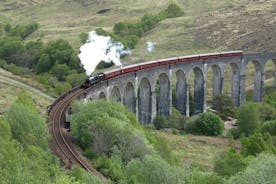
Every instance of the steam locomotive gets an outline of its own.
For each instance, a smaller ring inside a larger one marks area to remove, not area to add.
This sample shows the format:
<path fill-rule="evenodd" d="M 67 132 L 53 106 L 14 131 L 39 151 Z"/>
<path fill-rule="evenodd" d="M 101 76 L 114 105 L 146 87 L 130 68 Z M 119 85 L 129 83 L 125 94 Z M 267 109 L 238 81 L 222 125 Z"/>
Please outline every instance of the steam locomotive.
<path fill-rule="evenodd" d="M 202 61 L 210 59 L 215 59 L 231 57 L 242 57 L 244 52 L 240 51 L 230 51 L 228 52 L 212 53 L 196 55 L 170 58 L 147 62 L 144 63 L 131 65 L 117 69 L 116 69 L 109 71 L 104 72 L 89 76 L 81 86 L 81 87 L 85 89 L 90 87 L 95 84 L 101 81 L 106 80 L 122 75 L 130 73 L 133 73 L 141 70 L 148 69 L 156 67 L 158 67 L 166 65 L 171 65 L 179 63 L 189 62 Z"/>
<path fill-rule="evenodd" d="M 97 83 L 105 79 L 105 74 L 103 73 L 97 73 L 99 74 L 91 75 L 89 76 L 81 86 L 81 88 L 85 88 L 84 89 L 88 88 Z"/>

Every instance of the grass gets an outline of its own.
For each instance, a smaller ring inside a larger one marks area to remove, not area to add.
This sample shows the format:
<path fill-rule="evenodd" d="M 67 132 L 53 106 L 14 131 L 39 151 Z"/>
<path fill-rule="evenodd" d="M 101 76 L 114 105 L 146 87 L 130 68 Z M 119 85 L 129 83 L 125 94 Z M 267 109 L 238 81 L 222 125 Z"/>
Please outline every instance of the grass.
<path fill-rule="evenodd" d="M 211 170 L 213 169 L 213 162 L 216 155 L 231 148 L 231 144 L 227 138 L 214 137 L 206 136 L 198 136 L 187 134 L 189 135 L 176 135 L 164 132 L 158 131 L 157 134 L 167 140 L 172 149 L 173 152 L 180 161 L 184 164 L 196 164 L 206 168 L 206 169 Z M 240 144 L 238 140 L 234 142 L 236 149 L 240 149 Z"/>
<path fill-rule="evenodd" d="M 22 87 L 12 82 L 0 78 L 0 117 L 5 115 L 8 111 L 9 108 L 16 99 L 19 94 L 22 90 L 27 90 L 30 95 L 34 101 L 40 113 L 46 118 L 46 110 L 48 105 L 52 103 L 52 101 L 46 98 L 45 98 L 38 94 L 34 92 L 28 90 L 28 88 Z M 12 74 L 1 69 L 0 71 L 1 77 L 4 73 L 3 77 L 4 76 L 17 80 L 18 76 L 12 75 Z M 36 85 L 36 82 L 30 79 L 22 78 L 22 76 L 20 81 L 26 81 L 31 82 Z"/>
<path fill-rule="evenodd" d="M 215 51 L 243 49 L 247 51 L 268 50 L 276 50 L 272 43 L 275 43 L 275 30 L 273 27 L 274 18 L 271 12 L 273 11 L 273 0 L 269 0 L 261 3 L 256 1 L 248 0 L 205 0 L 204 2 L 201 0 L 175 0 L 183 9 L 186 14 L 182 17 L 164 20 L 158 24 L 140 40 L 131 57 L 126 57 L 123 63 L 133 63 L 150 60 L 175 56 Z M 10 23 L 14 24 L 36 22 L 40 23 L 40 29 L 29 38 L 36 39 L 40 38 L 46 42 L 58 38 L 63 38 L 67 40 L 77 49 L 80 47 L 79 33 L 83 32 L 87 32 L 100 27 L 111 32 L 114 23 L 121 21 L 134 22 L 138 20 L 146 13 L 156 13 L 165 8 L 172 1 L 166 0 L 154 0 L 150 1 L 144 0 L 139 1 L 127 0 L 123 1 L 111 0 L 106 1 L 90 0 L 73 0 L 69 1 L 47 0 L 24 1 L 14 0 L 0 1 L 0 24 Z M 155 52 L 150 53 L 146 52 L 146 41 L 152 41 L 157 43 Z M 96 13 L 103 9 L 111 9 L 107 13 L 103 14 Z M 256 20 L 256 12 L 258 16 Z M 239 19 L 242 15 L 243 19 Z"/>

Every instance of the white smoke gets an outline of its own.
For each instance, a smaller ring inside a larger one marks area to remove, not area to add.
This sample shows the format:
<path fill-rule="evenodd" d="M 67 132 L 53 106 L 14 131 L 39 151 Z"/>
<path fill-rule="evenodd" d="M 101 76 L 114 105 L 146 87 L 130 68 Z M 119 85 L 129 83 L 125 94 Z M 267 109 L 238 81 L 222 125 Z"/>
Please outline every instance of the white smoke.
<path fill-rule="evenodd" d="M 89 34 L 88 39 L 86 43 L 80 47 L 80 54 L 77 56 L 80 58 L 81 62 L 83 65 L 87 75 L 90 75 L 95 69 L 98 64 L 102 61 L 109 63 L 112 61 L 116 66 L 120 66 L 122 65 L 120 59 L 122 55 L 130 55 L 131 53 L 129 49 L 124 49 L 124 47 L 122 43 L 113 41 L 110 36 L 105 36 L 97 35 L 96 31 L 91 31 Z"/>
<path fill-rule="evenodd" d="M 149 41 L 145 43 L 147 44 L 147 50 L 148 52 L 152 52 L 155 48 L 156 43 L 154 42 Z"/>

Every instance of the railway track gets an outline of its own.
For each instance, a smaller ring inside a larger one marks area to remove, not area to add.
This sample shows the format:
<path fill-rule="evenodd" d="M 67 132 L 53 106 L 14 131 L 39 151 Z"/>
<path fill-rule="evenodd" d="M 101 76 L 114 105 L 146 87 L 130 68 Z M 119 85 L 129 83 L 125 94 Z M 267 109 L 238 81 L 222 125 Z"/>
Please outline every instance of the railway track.
<path fill-rule="evenodd" d="M 91 165 L 80 153 L 76 150 L 73 138 L 70 136 L 69 132 L 65 129 L 63 125 L 65 121 L 65 116 L 66 110 L 69 104 L 77 97 L 84 93 L 84 89 L 79 88 L 64 96 L 60 99 L 55 102 L 49 113 L 49 121 L 51 122 L 49 126 L 49 130 L 52 136 L 50 146 L 53 152 L 59 157 L 61 161 L 67 168 L 71 168 L 75 164 L 76 164 L 87 170 L 91 174 L 98 176 L 103 179 L 106 178 L 93 167 Z"/>

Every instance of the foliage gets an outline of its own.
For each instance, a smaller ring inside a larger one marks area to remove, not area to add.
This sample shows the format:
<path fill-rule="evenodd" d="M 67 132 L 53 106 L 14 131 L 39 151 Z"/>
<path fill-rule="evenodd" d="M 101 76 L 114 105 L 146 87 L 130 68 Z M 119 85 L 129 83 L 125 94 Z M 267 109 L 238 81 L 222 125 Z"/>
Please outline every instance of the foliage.
<path fill-rule="evenodd" d="M 82 44 L 85 44 L 88 38 L 88 34 L 87 33 L 83 33 L 83 32 L 79 35 L 80 41 Z"/>
<path fill-rule="evenodd" d="M 259 105 L 260 119 L 262 121 L 267 121 L 276 119 L 276 109 L 274 108 L 270 105 L 266 103 L 260 103 L 262 104 L 257 104 Z"/>
<path fill-rule="evenodd" d="M 47 138 L 47 128 L 44 120 L 38 116 L 37 111 L 29 107 L 32 107 L 29 96 L 24 93 L 23 92 L 11 108 L 7 117 L 6 116 L 7 121 L 0 119 L 0 167 L 1 165 L 0 174 L 0 183 L 7 184 L 34 183 L 34 184 L 47 183 L 52 183 L 65 184 L 69 183 L 76 184 L 78 183 L 75 178 L 68 175 L 59 167 L 59 162 L 51 153 L 48 149 Z M 19 127 L 21 128 L 22 132 L 16 133 Z M 93 179 L 88 181 L 94 181 Z M 13 137 L 17 139 L 12 139 Z"/>
<path fill-rule="evenodd" d="M 103 61 L 101 61 L 96 67 L 97 70 L 112 67 L 110 66 L 114 66 L 114 63 L 112 61 L 108 63 Z"/>
<path fill-rule="evenodd" d="M 160 16 L 162 17 L 169 18 L 173 18 L 183 16 L 184 14 L 183 10 L 176 4 L 175 3 L 171 3 L 167 8 L 159 13 Z"/>
<path fill-rule="evenodd" d="M 7 120 L 9 123 L 11 127 L 12 137 L 20 142 L 21 145 L 25 148 L 27 148 L 27 146 L 32 145 L 40 147 L 44 149 L 48 148 L 48 133 L 47 135 L 45 120 L 41 118 L 37 111 L 33 109 L 34 105 L 32 104 L 33 102 L 29 99 L 31 98 L 24 98 L 25 94 L 23 93 L 21 97 L 18 98 L 17 102 L 12 105 L 8 112 Z"/>
<path fill-rule="evenodd" d="M 197 129 L 196 131 L 195 121 L 199 118 L 199 115 L 196 115 L 189 117 L 187 121 L 184 126 L 184 129 L 186 133 L 196 133 Z"/>
<path fill-rule="evenodd" d="M 71 171 L 70 175 L 75 178 L 75 180 L 79 182 L 80 183 L 97 184 L 101 184 L 105 182 L 102 181 L 94 175 L 91 174 L 86 171 L 82 168 L 78 166 L 73 166 L 71 170 Z"/>
<path fill-rule="evenodd" d="M 16 25 L 13 29 L 12 26 L 9 24 L 8 23 L 5 27 L 5 30 L 8 35 L 11 36 L 18 36 L 23 39 L 25 39 L 31 34 L 36 31 L 39 27 L 40 26 L 36 23 L 30 23 L 32 24 L 22 25 Z"/>
<path fill-rule="evenodd" d="M 98 157 L 95 163 L 96 168 L 104 175 L 107 177 L 108 177 L 115 183 L 120 183 L 120 182 L 124 177 L 124 172 L 121 158 L 117 156 L 113 156 L 110 158 L 109 158 L 105 156 L 102 156 Z"/>
<path fill-rule="evenodd" d="M 168 122 L 165 116 L 161 115 L 157 115 L 155 119 L 153 120 L 153 124 L 156 129 L 159 130 L 164 128 L 168 128 Z"/>
<path fill-rule="evenodd" d="M 270 104 L 275 110 L 276 108 L 276 92 L 275 91 L 265 97 L 264 101 L 268 104 Z"/>
<path fill-rule="evenodd" d="M 60 81 L 65 81 L 67 75 L 68 75 L 70 68 L 65 64 L 57 64 L 53 66 L 51 70 L 51 73 Z"/>
<path fill-rule="evenodd" d="M 241 171 L 246 168 L 247 164 L 242 156 L 234 150 L 232 149 L 227 152 L 224 152 L 217 156 L 219 157 L 215 158 L 214 165 L 214 170 L 218 175 L 222 176 L 229 177 Z"/>
<path fill-rule="evenodd" d="M 231 97 L 228 97 L 230 96 L 224 94 L 220 94 L 215 96 L 214 97 L 212 101 L 212 107 L 220 117 L 224 120 L 225 120 L 229 117 L 234 117 L 235 111 L 235 107 L 232 101 Z"/>
<path fill-rule="evenodd" d="M 270 184 L 274 184 L 276 180 L 275 170 L 276 166 L 276 159 L 275 155 L 271 155 L 262 153 L 258 156 L 251 161 L 248 166 L 244 171 L 238 173 L 230 178 L 226 183 L 229 184 L 256 184 L 263 183 Z"/>
<path fill-rule="evenodd" d="M 272 120 L 274 121 L 270 121 L 264 122 L 258 130 L 258 132 L 263 133 L 261 134 L 268 133 L 272 136 L 275 136 L 276 134 L 276 120 Z"/>
<path fill-rule="evenodd" d="M 74 72 L 70 74 L 66 77 L 66 81 L 73 87 L 78 86 L 84 82 L 87 77 L 84 73 L 74 73 Z"/>
<path fill-rule="evenodd" d="M 147 155 L 141 160 L 135 159 L 128 163 L 126 167 L 126 182 L 129 183 L 137 183 L 154 184 L 165 183 L 170 184 L 183 183 L 184 175 L 181 169 L 170 165 L 164 160 L 160 157 L 156 155 Z"/>
<path fill-rule="evenodd" d="M 71 85 L 67 82 L 63 83 L 58 83 L 55 85 L 55 89 L 56 93 L 60 95 L 64 93 L 70 89 L 71 89 Z"/>
<path fill-rule="evenodd" d="M 202 135 L 212 135 L 216 136 L 221 134 L 224 128 L 224 126 L 222 120 L 216 115 L 210 112 L 206 112 L 199 115 L 199 118 L 196 119 L 193 125 L 194 127 L 189 128 L 192 129 L 194 133 Z"/>
<path fill-rule="evenodd" d="M 246 156 L 250 155 L 254 155 L 255 156 L 263 152 L 272 153 L 276 154 L 276 150 L 272 142 L 271 136 L 267 133 L 263 135 L 259 133 L 256 133 L 247 138 L 242 138 L 241 140 L 242 146 L 241 153 Z"/>
<path fill-rule="evenodd" d="M 172 3 L 164 10 L 159 12 L 158 14 L 145 14 L 141 19 L 139 22 L 132 23 L 124 22 L 119 22 L 114 25 L 113 29 L 113 33 L 107 33 L 109 32 L 102 30 L 104 29 L 98 29 L 96 30 L 97 34 L 107 36 L 111 36 L 114 40 L 122 42 L 125 47 L 128 48 L 133 49 L 138 42 L 139 37 L 140 38 L 147 32 L 154 28 L 155 25 L 159 22 L 167 18 L 172 18 L 182 16 L 184 13 L 182 9 L 177 5 L 173 3 Z"/>
<path fill-rule="evenodd" d="M 95 101 L 84 104 L 79 104 L 77 103 L 73 105 L 72 125 L 71 129 L 73 134 L 82 148 L 92 148 L 97 155 L 105 155 L 110 157 L 114 154 L 114 150 L 118 150 L 124 164 L 133 158 L 142 158 L 146 154 L 152 152 L 152 149 L 147 140 L 145 136 L 143 131 L 138 128 L 138 124 L 135 117 L 127 111 L 123 105 L 115 102 L 110 102 L 103 100 L 98 100 L 100 101 Z"/>
<path fill-rule="evenodd" d="M 180 111 L 179 112 L 176 108 L 172 108 L 172 113 L 170 117 L 169 118 L 169 122 L 168 120 L 169 127 L 178 129 L 179 130 L 184 130 L 184 126 L 187 119 L 186 116 L 182 115 Z"/>
<path fill-rule="evenodd" d="M 238 108 L 237 113 L 237 122 L 238 128 L 240 133 L 246 135 L 244 136 L 248 136 L 252 134 L 254 130 L 256 130 L 259 126 L 259 116 L 260 118 L 258 107 L 255 103 L 253 103 L 248 102 Z"/>

